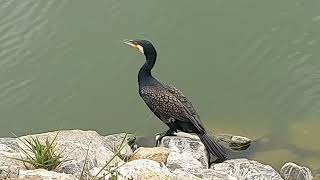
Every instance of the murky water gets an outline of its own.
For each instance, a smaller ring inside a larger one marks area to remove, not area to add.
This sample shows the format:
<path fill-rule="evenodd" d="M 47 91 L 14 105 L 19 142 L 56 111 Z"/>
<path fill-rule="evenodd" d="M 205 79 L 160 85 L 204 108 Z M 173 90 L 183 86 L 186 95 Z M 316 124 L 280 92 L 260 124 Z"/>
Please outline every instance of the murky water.
<path fill-rule="evenodd" d="M 103 134 L 122 131 L 134 132 L 140 135 L 154 133 L 166 128 L 151 114 L 137 94 L 137 72 L 144 60 L 141 55 L 121 43 L 122 39 L 140 38 L 152 40 L 158 50 L 159 58 L 154 71 L 155 76 L 180 88 L 192 101 L 199 112 L 204 122 L 212 132 L 223 132 L 249 136 L 253 139 L 258 139 L 246 156 L 269 163 L 278 168 L 286 161 L 291 160 L 316 169 L 320 169 L 320 141 L 318 141 L 320 124 L 320 11 L 320 1 L 287 0 L 283 1 L 243 1 L 217 0 L 204 2 L 186 1 L 149 1 L 98 0 L 92 1 L 60 0 L 0 0 L 0 111 L 1 117 L 0 136 L 9 136 L 11 131 L 17 134 L 33 133 L 62 128 L 94 129 Z"/>

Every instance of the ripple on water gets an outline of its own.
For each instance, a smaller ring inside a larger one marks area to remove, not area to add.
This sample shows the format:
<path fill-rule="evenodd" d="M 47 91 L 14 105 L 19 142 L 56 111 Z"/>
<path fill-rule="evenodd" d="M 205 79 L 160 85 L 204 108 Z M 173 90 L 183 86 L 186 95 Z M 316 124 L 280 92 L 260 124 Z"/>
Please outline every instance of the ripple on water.
<path fill-rule="evenodd" d="M 32 94 L 30 87 L 32 86 L 32 82 L 37 79 L 36 74 L 30 73 L 29 66 L 25 65 L 36 61 L 42 58 L 42 55 L 47 52 L 48 47 L 41 46 L 39 47 L 37 39 L 44 37 L 50 39 L 55 33 L 48 27 L 49 23 L 49 18 L 54 16 L 50 16 L 47 14 L 55 15 L 63 6 L 68 1 L 61 1 L 49 0 L 45 1 L 39 0 L 22 1 L 18 0 L 12 0 L 8 1 L 0 1 L 0 74 L 1 72 L 0 81 L 0 98 L 1 100 L 0 105 L 5 105 L 9 107 L 11 105 L 16 105 L 27 101 Z"/>
<path fill-rule="evenodd" d="M 64 4 L 65 1 L 58 3 L 53 0 L 44 1 L 40 0 L 23 1 L 15 0 L 5 1 L 0 2 L 0 15 L 3 14 L 0 19 L 0 65 L 4 68 L 13 67 L 20 64 L 20 63 L 29 59 L 24 56 L 27 55 L 23 52 L 31 52 L 31 49 L 34 44 L 34 34 L 35 34 L 47 26 L 49 21 L 48 18 L 49 18 L 48 14 L 51 9 L 54 12 L 58 10 L 60 4 Z M 41 53 L 41 51 L 37 52 L 33 52 L 34 54 Z"/>
<path fill-rule="evenodd" d="M 319 22 L 320 20 L 320 15 L 318 16 L 317 16 L 311 19 L 315 22 Z"/>

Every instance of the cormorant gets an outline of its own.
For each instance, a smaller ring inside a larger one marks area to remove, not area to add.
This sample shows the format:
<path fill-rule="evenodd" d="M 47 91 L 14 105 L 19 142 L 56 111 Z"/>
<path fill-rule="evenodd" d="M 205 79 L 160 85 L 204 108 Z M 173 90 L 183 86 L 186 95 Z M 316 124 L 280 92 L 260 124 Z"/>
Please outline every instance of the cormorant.
<path fill-rule="evenodd" d="M 196 111 L 191 103 L 181 91 L 170 85 L 161 82 L 152 76 L 151 71 L 155 64 L 157 56 L 157 53 L 153 45 L 148 40 L 125 40 L 124 43 L 136 49 L 140 52 L 145 55 L 146 61 L 140 69 L 138 75 L 139 94 L 150 109 L 157 117 L 169 127 L 169 130 L 162 134 L 161 138 L 167 135 L 172 135 L 179 130 L 188 133 L 193 133 L 197 134 L 209 153 L 217 158 L 214 162 L 221 162 L 225 160 L 227 156 L 225 148 L 213 139 L 212 136 L 207 133 Z"/>

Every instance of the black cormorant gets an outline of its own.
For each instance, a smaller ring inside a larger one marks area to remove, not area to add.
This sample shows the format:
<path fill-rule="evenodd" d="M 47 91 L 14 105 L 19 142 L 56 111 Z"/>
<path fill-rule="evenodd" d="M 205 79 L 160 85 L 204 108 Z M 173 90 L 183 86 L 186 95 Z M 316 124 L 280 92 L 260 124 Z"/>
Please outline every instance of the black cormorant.
<path fill-rule="evenodd" d="M 171 135 L 178 130 L 188 133 L 196 133 L 205 146 L 209 153 L 217 158 L 214 162 L 221 162 L 225 160 L 227 156 L 225 148 L 213 139 L 212 136 L 207 133 L 196 111 L 191 103 L 181 91 L 170 85 L 161 82 L 152 76 L 151 71 L 155 64 L 157 56 L 157 53 L 153 45 L 148 40 L 125 40 L 124 43 L 136 49 L 146 56 L 146 61 L 140 69 L 138 74 L 139 94 L 150 109 L 157 117 L 169 127 L 169 130 L 160 137 Z"/>

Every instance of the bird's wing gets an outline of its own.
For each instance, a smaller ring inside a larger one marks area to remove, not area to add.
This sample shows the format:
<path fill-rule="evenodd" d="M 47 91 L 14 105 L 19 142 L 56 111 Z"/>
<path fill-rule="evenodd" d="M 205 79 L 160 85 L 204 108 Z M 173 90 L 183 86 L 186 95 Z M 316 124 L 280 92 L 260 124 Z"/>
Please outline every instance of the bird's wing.
<path fill-rule="evenodd" d="M 198 117 L 193 114 L 189 109 L 189 108 L 184 105 L 178 98 L 171 93 L 165 88 L 158 86 L 147 86 L 149 87 L 145 87 L 141 88 L 140 93 L 141 96 L 147 105 L 156 113 L 161 115 L 162 117 L 171 118 L 171 117 L 179 121 L 189 122 L 193 124 L 196 128 L 197 130 L 202 131 L 204 130 L 203 126 Z"/>
<path fill-rule="evenodd" d="M 167 90 L 179 100 L 193 115 L 197 116 L 198 119 L 200 119 L 197 113 L 192 104 L 187 98 L 180 90 L 173 86 L 168 84 L 162 83 L 163 87 Z"/>

